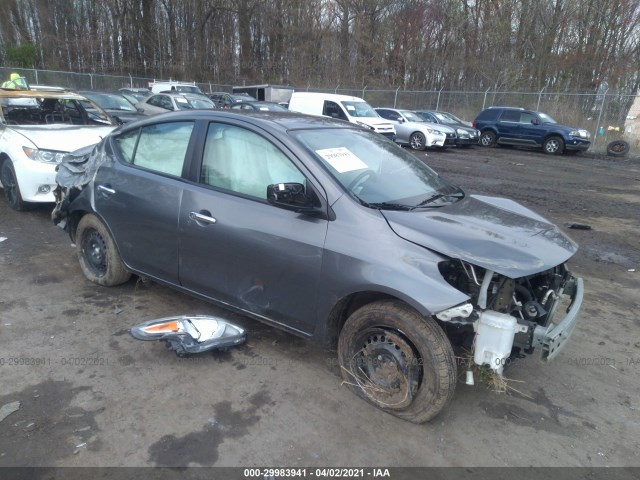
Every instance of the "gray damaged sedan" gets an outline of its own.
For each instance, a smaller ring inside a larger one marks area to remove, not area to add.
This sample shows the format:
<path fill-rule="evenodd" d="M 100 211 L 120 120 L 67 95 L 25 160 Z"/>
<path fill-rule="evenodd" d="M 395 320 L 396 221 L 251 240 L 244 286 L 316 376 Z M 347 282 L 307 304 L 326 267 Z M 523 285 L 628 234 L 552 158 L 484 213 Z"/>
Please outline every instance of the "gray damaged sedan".
<path fill-rule="evenodd" d="M 568 271 L 564 263 L 576 252 L 577 245 L 541 216 L 508 199 L 467 194 L 391 141 L 375 133 L 344 122 L 289 113 L 193 111 L 162 115 L 118 128 L 91 151 L 81 152 L 60 166 L 54 221 L 65 228 L 77 245 L 79 261 L 86 278 L 106 287 L 126 282 L 132 274 L 141 275 L 315 341 L 336 346 L 345 384 L 363 399 L 400 418 L 423 423 L 438 414 L 453 396 L 457 374 L 453 346 L 467 346 L 475 363 L 500 373 L 512 354 L 537 352 L 543 360 L 552 360 L 561 350 L 576 324 L 583 294 L 583 282 Z"/>

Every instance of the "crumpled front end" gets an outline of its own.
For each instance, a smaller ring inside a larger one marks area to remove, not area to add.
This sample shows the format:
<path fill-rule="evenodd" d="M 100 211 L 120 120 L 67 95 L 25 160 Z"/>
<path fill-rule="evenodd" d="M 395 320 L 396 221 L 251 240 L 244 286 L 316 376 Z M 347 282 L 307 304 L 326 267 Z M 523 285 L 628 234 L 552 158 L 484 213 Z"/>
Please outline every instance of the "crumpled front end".
<path fill-rule="evenodd" d="M 487 269 L 480 268 L 464 261 L 451 259 L 440 263 L 439 270 L 449 284 L 470 297 L 469 302 L 438 312 L 435 316 L 447 326 L 447 331 L 462 338 L 473 339 L 474 363 L 481 365 L 487 365 L 498 373 L 502 373 L 503 368 L 514 351 L 530 354 L 537 351 L 543 361 L 550 361 L 558 355 L 575 329 L 583 298 L 584 287 L 583 280 L 572 275 L 563 264 L 538 273 L 514 279 Z"/>
<path fill-rule="evenodd" d="M 70 205 L 93 179 L 100 166 L 104 163 L 111 160 L 104 150 L 104 141 L 98 144 L 88 146 L 68 154 L 56 168 L 56 179 L 57 186 L 53 193 L 56 201 L 56 204 L 52 212 L 51 216 L 53 223 L 68 231 L 67 226 L 67 221 Z"/>

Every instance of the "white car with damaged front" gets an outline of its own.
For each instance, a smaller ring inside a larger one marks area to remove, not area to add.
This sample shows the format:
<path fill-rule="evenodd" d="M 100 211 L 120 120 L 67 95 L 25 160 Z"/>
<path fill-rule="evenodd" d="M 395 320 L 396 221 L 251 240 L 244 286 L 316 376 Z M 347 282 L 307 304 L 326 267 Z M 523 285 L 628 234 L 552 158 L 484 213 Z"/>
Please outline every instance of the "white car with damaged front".
<path fill-rule="evenodd" d="M 56 167 L 68 153 L 90 145 L 96 144 L 116 127 L 115 123 L 104 111 L 84 97 L 70 92 L 40 91 L 0 90 L 0 103 L 2 107 L 0 118 L 0 185 L 9 206 L 15 210 L 25 210 L 30 203 L 49 203 L 56 202 L 54 196 Z M 94 108 L 89 111 L 82 106 L 82 102 L 89 102 Z"/>

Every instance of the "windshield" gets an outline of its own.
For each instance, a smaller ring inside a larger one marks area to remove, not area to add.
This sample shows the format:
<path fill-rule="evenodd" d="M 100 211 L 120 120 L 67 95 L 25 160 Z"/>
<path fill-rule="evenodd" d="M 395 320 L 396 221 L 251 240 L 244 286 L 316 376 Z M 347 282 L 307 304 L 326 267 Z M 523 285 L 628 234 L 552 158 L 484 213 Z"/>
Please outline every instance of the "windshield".
<path fill-rule="evenodd" d="M 214 103 L 205 97 L 198 98 L 196 97 L 188 97 L 188 101 L 190 105 L 190 108 L 199 109 L 210 109 L 214 108 Z"/>
<path fill-rule="evenodd" d="M 451 117 L 447 114 L 442 114 L 444 113 L 436 112 L 438 113 L 434 113 L 434 114 L 438 120 L 445 124 L 452 124 L 454 125 L 460 123 Z"/>
<path fill-rule="evenodd" d="M 550 123 L 554 124 L 557 123 L 553 118 L 548 115 L 544 113 L 538 112 L 539 117 L 543 124 L 544 123 Z"/>
<path fill-rule="evenodd" d="M 412 122 L 422 123 L 426 123 L 425 119 L 424 119 L 418 115 L 413 112 L 409 111 L 404 111 L 400 112 L 402 113 L 407 120 L 407 121 Z"/>
<path fill-rule="evenodd" d="M 359 102 L 343 101 L 341 102 L 344 107 L 349 115 L 353 117 L 380 117 L 377 113 L 368 103 L 364 102 Z"/>
<path fill-rule="evenodd" d="M 363 204 L 370 207 L 409 210 L 423 206 L 433 206 L 435 201 L 446 197 L 462 195 L 462 191 L 446 182 L 435 172 L 421 161 L 391 141 L 373 132 L 348 129 L 315 129 L 296 131 L 292 133 L 321 163 L 348 192 Z"/>
<path fill-rule="evenodd" d="M 47 97 L 43 96 L 36 98 L 31 97 L 25 98 L 5 98 L 1 99 L 2 113 L 0 120 L 3 116 L 5 122 L 12 125 L 43 125 L 58 124 L 81 125 L 113 125 L 112 121 L 107 114 L 89 99 L 82 99 L 76 96 L 72 98 L 65 98 L 61 96 Z"/>
<path fill-rule="evenodd" d="M 176 90 L 181 93 L 203 94 L 199 87 L 195 86 L 182 86 L 180 85 L 176 87 Z"/>
<path fill-rule="evenodd" d="M 135 107 L 127 100 L 123 96 L 110 94 L 102 94 L 96 93 L 84 92 L 82 94 L 104 109 L 134 112 L 136 111 Z"/>
<path fill-rule="evenodd" d="M 241 95 L 230 95 L 230 98 L 235 102 L 246 102 L 253 101 L 257 100 L 252 96 L 247 94 L 243 94 Z"/>

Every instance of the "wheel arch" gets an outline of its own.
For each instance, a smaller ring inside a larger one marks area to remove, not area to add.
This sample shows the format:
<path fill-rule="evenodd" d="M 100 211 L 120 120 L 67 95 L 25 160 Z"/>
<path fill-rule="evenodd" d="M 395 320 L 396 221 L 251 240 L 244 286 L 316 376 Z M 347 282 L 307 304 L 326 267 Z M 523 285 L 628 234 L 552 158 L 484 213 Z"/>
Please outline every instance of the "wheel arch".
<path fill-rule="evenodd" d="M 424 307 L 417 302 L 407 298 L 403 295 L 389 292 L 385 292 L 378 290 L 364 290 L 349 294 L 337 301 L 331 310 L 327 319 L 325 327 L 325 345 L 332 348 L 337 345 L 339 334 L 350 315 L 360 308 L 371 303 L 384 300 L 393 300 L 401 302 L 416 311 L 419 315 L 424 316 L 432 315 Z"/>

